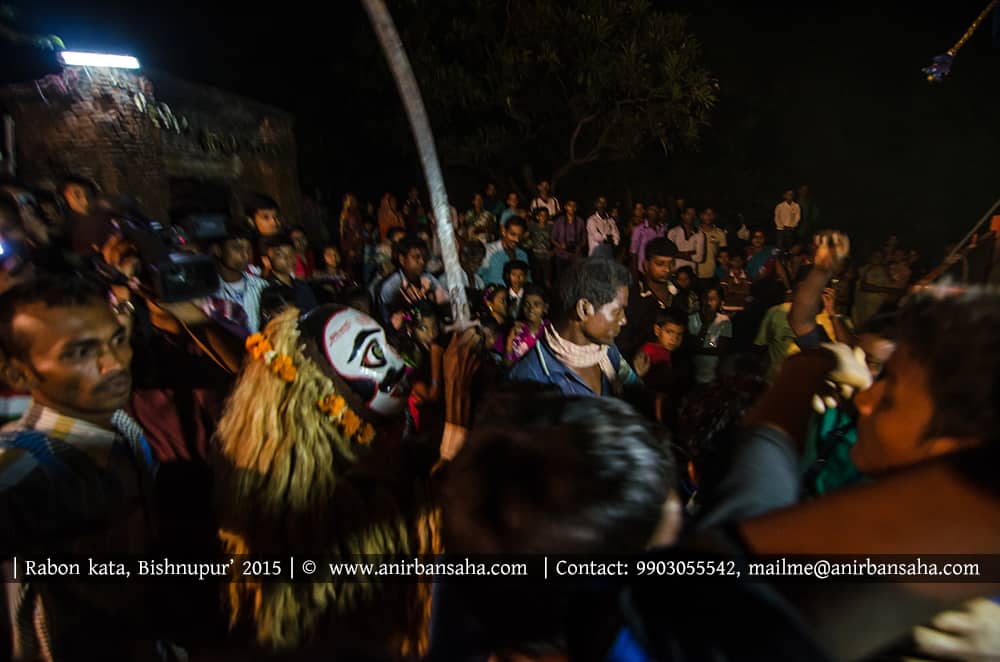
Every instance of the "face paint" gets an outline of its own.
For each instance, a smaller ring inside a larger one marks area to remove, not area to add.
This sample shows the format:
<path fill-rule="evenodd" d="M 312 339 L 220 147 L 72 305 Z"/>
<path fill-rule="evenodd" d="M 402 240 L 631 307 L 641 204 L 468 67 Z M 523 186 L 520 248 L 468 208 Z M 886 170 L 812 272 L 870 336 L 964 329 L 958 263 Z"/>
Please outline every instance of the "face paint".
<path fill-rule="evenodd" d="M 384 330 L 375 320 L 356 310 L 340 306 L 326 305 L 314 310 L 300 320 L 300 329 L 313 343 L 313 356 L 325 362 L 324 370 L 334 374 L 347 384 L 368 409 L 381 416 L 395 416 L 402 412 L 405 406 L 409 388 L 405 381 L 406 367 L 404 362 L 387 340 Z"/>

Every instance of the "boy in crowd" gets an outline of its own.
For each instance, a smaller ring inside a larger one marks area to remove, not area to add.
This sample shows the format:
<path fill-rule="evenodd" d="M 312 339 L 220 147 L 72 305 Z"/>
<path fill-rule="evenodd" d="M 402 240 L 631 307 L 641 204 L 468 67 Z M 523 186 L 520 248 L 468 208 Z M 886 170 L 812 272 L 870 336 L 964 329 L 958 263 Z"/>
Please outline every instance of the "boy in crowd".
<path fill-rule="evenodd" d="M 260 328 L 264 327 L 270 320 L 289 305 L 294 305 L 304 313 L 310 311 L 318 305 L 315 295 L 309 285 L 295 276 L 296 257 L 294 242 L 288 234 L 280 232 L 263 239 L 263 245 L 266 251 L 263 261 L 268 270 L 267 287 L 261 294 Z"/>
<path fill-rule="evenodd" d="M 508 288 L 508 316 L 510 320 L 516 320 L 519 318 L 524 296 L 524 285 L 527 281 L 529 270 L 528 264 L 519 260 L 514 260 L 504 265 L 503 276 L 504 282 Z"/>

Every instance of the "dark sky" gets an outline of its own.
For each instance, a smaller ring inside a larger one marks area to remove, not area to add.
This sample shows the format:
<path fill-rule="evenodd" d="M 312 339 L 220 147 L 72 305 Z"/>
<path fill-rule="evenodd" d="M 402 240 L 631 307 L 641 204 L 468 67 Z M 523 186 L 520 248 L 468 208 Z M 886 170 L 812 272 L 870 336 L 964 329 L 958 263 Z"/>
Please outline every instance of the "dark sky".
<path fill-rule="evenodd" d="M 763 220 L 784 186 L 808 181 L 819 200 L 824 221 L 862 233 L 897 231 L 921 248 L 960 237 L 1000 194 L 995 160 L 1000 151 L 997 113 L 1000 49 L 991 48 L 989 21 L 959 54 L 952 75 L 941 85 L 928 84 L 919 70 L 952 45 L 987 2 L 983 0 L 954 0 L 927 11 L 914 2 L 770 2 L 765 9 L 747 2 L 688 0 L 655 4 L 689 14 L 691 29 L 703 44 L 705 62 L 720 80 L 721 97 L 701 153 L 651 165 L 663 178 L 665 189 L 685 192 L 699 201 L 745 211 L 753 220 Z M 326 2 L 322 13 L 304 3 L 269 3 L 270 11 L 249 10 L 247 3 L 198 7 L 152 0 L 142 3 L 57 0 L 21 1 L 36 29 L 59 34 L 70 48 L 130 52 L 145 64 L 194 80 L 226 88 L 289 110 L 297 116 L 302 176 L 307 187 L 320 183 L 337 195 L 348 187 L 370 193 L 382 188 L 401 189 L 417 176 L 412 145 L 386 140 L 382 128 L 402 111 L 385 67 L 361 63 L 353 51 L 355 36 L 371 34 L 359 2 Z"/>

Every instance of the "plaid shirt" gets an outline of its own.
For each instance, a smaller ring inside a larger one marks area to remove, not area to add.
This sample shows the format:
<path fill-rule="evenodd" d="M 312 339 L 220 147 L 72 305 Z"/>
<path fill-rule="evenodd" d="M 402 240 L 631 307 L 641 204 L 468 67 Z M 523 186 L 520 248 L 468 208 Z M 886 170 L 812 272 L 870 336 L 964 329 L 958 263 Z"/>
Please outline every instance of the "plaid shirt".
<path fill-rule="evenodd" d="M 71 418 L 34 403 L 23 417 L 0 431 L 0 530 L 4 538 L 3 559 L 16 554 L 45 558 L 71 557 L 105 559 L 118 555 L 148 553 L 153 538 L 152 499 L 156 463 L 140 426 L 120 409 L 113 417 L 114 432 Z M 142 620 L 142 587 L 141 583 L 110 585 L 13 581 L 13 566 L 5 560 L 3 568 L 14 659 L 53 660 L 90 655 L 83 652 L 100 652 L 104 658 L 112 654 L 98 642 L 116 641 L 113 632 L 128 627 L 122 620 L 131 617 Z M 127 636 L 117 637 L 124 646 Z"/>

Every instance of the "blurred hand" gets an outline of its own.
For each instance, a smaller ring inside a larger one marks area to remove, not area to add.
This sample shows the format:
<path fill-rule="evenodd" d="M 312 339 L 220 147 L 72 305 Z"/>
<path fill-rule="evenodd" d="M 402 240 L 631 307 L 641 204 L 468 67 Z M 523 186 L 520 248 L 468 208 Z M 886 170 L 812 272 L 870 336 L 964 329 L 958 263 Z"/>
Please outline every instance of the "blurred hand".
<path fill-rule="evenodd" d="M 106 264 L 114 268 L 130 279 L 135 278 L 139 272 L 140 262 L 136 248 L 130 241 L 121 236 L 111 235 L 100 248 L 100 252 Z"/>
<path fill-rule="evenodd" d="M 972 661 L 1000 660 L 1000 605 L 992 601 L 979 598 L 966 603 L 960 610 L 942 612 L 932 620 L 932 627 L 915 627 L 913 635 L 919 650 L 940 659 Z"/>
<path fill-rule="evenodd" d="M 830 352 L 836 360 L 836 366 L 829 372 L 824 391 L 815 395 L 813 399 L 813 409 L 819 413 L 823 413 L 828 408 L 832 409 L 837 407 L 840 399 L 849 399 L 856 392 L 869 388 L 872 383 L 872 377 L 867 365 L 864 351 L 859 348 L 852 348 L 845 344 L 839 343 L 822 344 L 822 348 Z"/>
<path fill-rule="evenodd" d="M 815 267 L 832 272 L 837 271 L 850 252 L 850 243 L 847 235 L 835 231 L 820 233 L 815 239 L 816 247 L 813 263 Z"/>
<path fill-rule="evenodd" d="M 649 356 L 643 352 L 640 352 L 636 354 L 633 360 L 633 368 L 639 378 L 645 377 L 649 372 L 651 368 L 651 362 Z"/>
<path fill-rule="evenodd" d="M 827 314 L 831 316 L 835 314 L 835 307 L 836 293 L 833 288 L 825 288 L 822 294 L 823 309 Z"/>

